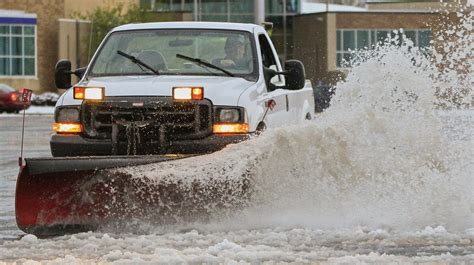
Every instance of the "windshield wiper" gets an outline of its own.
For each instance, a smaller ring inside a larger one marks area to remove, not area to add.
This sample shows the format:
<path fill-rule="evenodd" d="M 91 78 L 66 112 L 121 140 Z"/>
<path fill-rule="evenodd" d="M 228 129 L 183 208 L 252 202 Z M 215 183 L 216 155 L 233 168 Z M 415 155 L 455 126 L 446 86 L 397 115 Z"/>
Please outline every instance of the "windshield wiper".
<path fill-rule="evenodd" d="M 176 54 L 176 57 L 179 58 L 183 59 L 196 63 L 196 64 L 206 66 L 206 67 L 218 70 L 228 75 L 229 76 L 234 77 L 235 75 L 228 71 L 215 65 L 203 60 L 202 59 L 189 57 L 181 54 Z"/>
<path fill-rule="evenodd" d="M 142 61 L 133 56 L 123 52 L 119 50 L 117 50 L 117 54 L 118 54 L 130 60 L 134 63 L 138 65 L 138 66 L 142 66 L 146 68 L 151 71 L 157 75 L 159 75 L 159 74 L 158 70 L 155 69 L 150 66 Z"/>

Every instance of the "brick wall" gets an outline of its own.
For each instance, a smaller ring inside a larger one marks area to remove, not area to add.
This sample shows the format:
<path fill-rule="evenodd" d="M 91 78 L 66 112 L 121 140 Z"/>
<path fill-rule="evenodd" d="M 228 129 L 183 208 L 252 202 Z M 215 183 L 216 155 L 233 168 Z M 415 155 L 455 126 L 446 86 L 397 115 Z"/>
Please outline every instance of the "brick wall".
<path fill-rule="evenodd" d="M 294 21 L 293 38 L 293 43 L 294 47 L 293 54 L 294 58 L 302 61 L 305 67 L 307 79 L 315 80 L 325 76 L 328 68 L 327 61 L 327 14 L 313 14 L 309 15 L 296 16 Z"/>
<path fill-rule="evenodd" d="M 429 27 L 435 19 L 439 17 L 439 14 L 425 13 L 338 13 L 336 27 L 340 29 L 348 28 L 346 29 L 397 29 L 401 28 L 410 29 L 417 29 Z"/>
<path fill-rule="evenodd" d="M 396 11 L 401 10 L 409 10 L 428 11 L 437 10 L 452 11 L 456 11 L 460 9 L 465 9 L 468 3 L 468 0 L 446 0 L 442 1 L 436 0 L 430 1 L 401 1 L 398 3 L 394 1 L 389 1 L 385 2 L 381 1 L 367 1 L 367 8 L 370 10 L 392 10 Z"/>
<path fill-rule="evenodd" d="M 37 56 L 37 75 L 38 79 L 6 78 L 0 78 L 0 82 L 9 84 L 17 88 L 26 86 L 37 91 L 55 91 L 54 78 L 54 68 L 58 55 L 58 18 L 63 17 L 64 13 L 64 0 L 0 0 L 0 9 L 10 9 L 21 10 L 30 13 L 35 13 L 37 16 L 37 48 L 36 52 Z"/>
<path fill-rule="evenodd" d="M 64 18 L 69 18 L 74 17 L 79 14 L 84 15 L 91 12 L 97 8 L 101 8 L 105 6 L 112 6 L 122 4 L 125 9 L 132 5 L 139 5 L 139 0 L 62 0 L 65 2 L 64 7 L 65 7 L 64 14 Z"/>

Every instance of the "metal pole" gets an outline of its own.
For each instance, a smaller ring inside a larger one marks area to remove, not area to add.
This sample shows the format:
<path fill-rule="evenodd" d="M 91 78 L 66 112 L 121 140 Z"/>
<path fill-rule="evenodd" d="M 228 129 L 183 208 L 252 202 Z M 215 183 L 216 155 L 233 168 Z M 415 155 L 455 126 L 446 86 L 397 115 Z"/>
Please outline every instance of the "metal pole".
<path fill-rule="evenodd" d="M 76 61 L 76 69 L 80 67 L 80 62 L 81 64 L 80 57 L 80 24 L 79 20 L 76 19 L 75 23 L 76 27 L 76 45 L 75 49 Z"/>
<path fill-rule="evenodd" d="M 21 137 L 21 150 L 19 160 L 19 166 L 22 167 L 23 163 L 23 155 L 24 137 L 24 132 L 25 122 L 26 106 L 24 103 L 23 116 L 22 132 Z"/>
<path fill-rule="evenodd" d="M 287 17 L 286 19 L 287 14 L 286 10 L 287 6 L 287 0 L 283 0 L 283 43 L 283 58 L 285 62 L 287 58 Z"/>
<path fill-rule="evenodd" d="M 230 11 L 231 13 L 230 6 L 230 0 L 227 0 L 226 3 L 227 18 L 227 22 L 230 22 L 231 20 Z"/>
<path fill-rule="evenodd" d="M 194 21 L 198 21 L 198 13 L 197 15 L 198 9 L 198 1 L 196 0 L 194 0 Z"/>
<path fill-rule="evenodd" d="M 254 0 L 254 23 L 258 25 L 261 25 L 265 20 L 265 0 Z"/>
<path fill-rule="evenodd" d="M 93 29 L 94 23 L 93 25 L 93 20 L 91 20 L 90 30 L 89 34 L 90 34 L 89 38 L 89 42 L 88 57 L 88 62 L 90 61 L 91 57 L 92 41 L 93 33 Z"/>

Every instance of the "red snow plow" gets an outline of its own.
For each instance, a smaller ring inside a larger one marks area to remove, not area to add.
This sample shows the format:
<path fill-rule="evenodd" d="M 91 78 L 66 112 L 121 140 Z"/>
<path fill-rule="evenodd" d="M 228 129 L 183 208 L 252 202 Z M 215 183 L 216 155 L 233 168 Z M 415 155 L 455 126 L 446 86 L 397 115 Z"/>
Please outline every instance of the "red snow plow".
<path fill-rule="evenodd" d="M 210 210 L 240 207 L 249 194 L 249 180 L 246 174 L 233 180 L 223 179 L 219 176 L 214 180 L 204 182 L 196 181 L 186 186 L 179 182 L 157 181 L 133 176 L 116 169 L 118 168 L 165 162 L 178 159 L 188 158 L 195 155 L 154 155 L 148 156 L 73 157 L 67 158 L 36 158 L 26 159 L 26 163 L 22 166 L 17 180 L 16 195 L 16 218 L 18 227 L 25 232 L 41 236 L 56 235 L 93 230 L 110 225 L 114 228 L 126 225 L 132 220 L 152 224 L 172 223 L 181 220 L 193 220 L 197 217 L 209 214 Z"/>
<path fill-rule="evenodd" d="M 16 195 L 16 216 L 18 227 L 25 232 L 40 235 L 49 235 L 91 230 L 108 221 L 143 216 L 153 216 L 145 214 L 148 211 L 154 211 L 163 217 L 167 214 L 162 208 L 162 204 L 173 205 L 172 201 L 182 205 L 183 199 L 178 188 L 171 185 L 155 185 L 138 180 L 123 174 L 115 174 L 109 169 L 161 162 L 184 158 L 190 156 L 166 155 L 160 156 L 92 157 L 57 158 L 40 158 L 26 159 L 26 163 L 22 166 L 17 180 Z"/>

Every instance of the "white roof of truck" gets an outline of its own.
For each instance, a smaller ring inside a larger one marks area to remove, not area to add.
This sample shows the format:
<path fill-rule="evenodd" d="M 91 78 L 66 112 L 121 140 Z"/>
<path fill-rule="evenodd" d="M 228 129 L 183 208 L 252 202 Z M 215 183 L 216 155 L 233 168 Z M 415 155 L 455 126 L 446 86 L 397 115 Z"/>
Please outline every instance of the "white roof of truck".
<path fill-rule="evenodd" d="M 216 22 L 155 22 L 151 23 L 128 24 L 116 27 L 112 31 L 136 30 L 147 29 L 216 29 L 239 30 L 244 31 L 253 32 L 256 27 L 262 27 L 255 24 L 245 23 L 238 23 Z"/>

